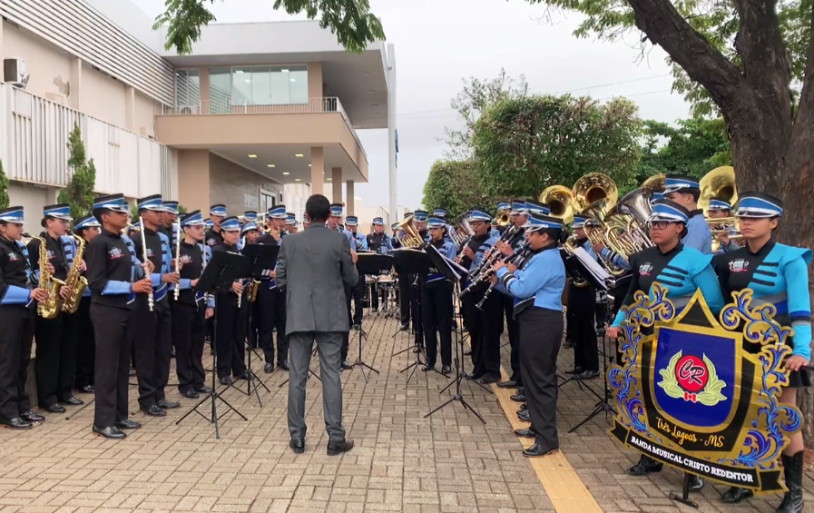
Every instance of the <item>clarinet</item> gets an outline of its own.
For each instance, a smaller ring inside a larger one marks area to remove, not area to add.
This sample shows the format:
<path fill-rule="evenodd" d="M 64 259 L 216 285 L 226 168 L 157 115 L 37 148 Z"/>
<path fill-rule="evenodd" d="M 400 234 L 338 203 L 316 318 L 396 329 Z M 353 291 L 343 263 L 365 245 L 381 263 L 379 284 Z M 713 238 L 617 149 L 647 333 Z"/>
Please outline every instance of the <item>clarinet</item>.
<path fill-rule="evenodd" d="M 176 224 L 176 251 L 175 260 L 176 274 L 178 274 L 180 279 L 180 220 L 180 218 Z M 180 281 L 176 284 L 174 292 L 174 299 L 176 302 L 179 300 L 180 292 Z"/>
<path fill-rule="evenodd" d="M 144 260 L 146 265 L 148 258 L 148 251 L 146 241 L 146 237 L 145 233 L 146 227 L 143 217 L 140 216 L 140 221 L 141 227 L 140 231 L 142 243 Z M 148 294 L 148 301 L 149 311 L 152 312 L 154 311 L 154 298 L 152 288 Z"/>
<path fill-rule="evenodd" d="M 498 259 L 507 264 L 514 263 L 519 267 L 522 266 L 530 252 L 530 246 L 526 243 L 521 250 L 509 257 L 505 257 Z M 483 297 L 480 302 L 475 305 L 479 310 L 483 310 L 483 306 L 497 284 L 490 284 L 489 288 L 485 292 Z M 483 275 L 487 276 L 483 279 L 488 279 L 497 272 L 491 268 Z"/>

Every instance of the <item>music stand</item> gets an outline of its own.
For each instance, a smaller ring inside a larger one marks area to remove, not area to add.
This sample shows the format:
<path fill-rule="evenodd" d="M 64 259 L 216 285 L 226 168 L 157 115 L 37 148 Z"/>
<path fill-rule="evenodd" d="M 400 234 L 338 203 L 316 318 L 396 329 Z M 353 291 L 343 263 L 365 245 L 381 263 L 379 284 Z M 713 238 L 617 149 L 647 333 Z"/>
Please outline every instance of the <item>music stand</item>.
<path fill-rule="evenodd" d="M 215 308 L 217 312 L 217 291 L 228 289 L 237 280 L 245 278 L 250 275 L 250 261 L 246 256 L 227 252 L 213 252 L 212 257 L 205 269 L 195 288 L 196 292 L 202 292 L 213 295 L 215 299 Z M 217 400 L 221 401 L 229 410 L 233 411 L 245 421 L 249 420 L 245 416 L 224 399 L 216 389 L 217 357 L 217 349 L 216 340 L 213 340 L 212 349 L 213 358 L 212 373 L 212 384 L 211 391 L 200 401 L 180 418 L 175 424 L 177 425 L 195 411 L 215 426 L 216 439 L 219 439 L 219 418 L 217 412 Z M 197 410 L 206 400 L 211 400 L 211 418 L 203 414 Z M 214 321 L 215 329 L 212 337 L 217 338 L 217 314 Z"/>
<path fill-rule="evenodd" d="M 356 267 L 360 276 L 360 280 L 364 280 L 365 275 L 370 274 L 378 274 L 393 267 L 393 257 L 389 255 L 384 255 L 371 252 L 361 252 L 357 254 L 357 260 Z M 359 351 L 355 361 L 351 366 L 351 370 L 359 365 L 366 383 L 368 378 L 363 370 L 367 369 L 378 374 L 381 372 L 364 362 L 362 358 L 362 337 L 367 341 L 367 336 L 362 327 L 364 319 L 364 308 L 362 308 L 362 319 L 357 327 Z"/>
<path fill-rule="evenodd" d="M 399 275 L 416 275 L 416 279 L 419 279 L 417 275 L 427 275 L 433 264 L 426 252 L 422 250 L 414 248 L 403 248 L 392 251 L 394 266 Z M 412 369 L 408 377 L 407 382 L 408 384 L 418 366 L 426 365 L 421 360 L 421 343 L 423 338 L 421 305 L 420 294 L 420 285 L 419 292 L 416 296 L 417 304 L 416 312 L 418 317 L 414 322 L 414 352 L 417 360 L 399 372 L 402 373 Z"/>

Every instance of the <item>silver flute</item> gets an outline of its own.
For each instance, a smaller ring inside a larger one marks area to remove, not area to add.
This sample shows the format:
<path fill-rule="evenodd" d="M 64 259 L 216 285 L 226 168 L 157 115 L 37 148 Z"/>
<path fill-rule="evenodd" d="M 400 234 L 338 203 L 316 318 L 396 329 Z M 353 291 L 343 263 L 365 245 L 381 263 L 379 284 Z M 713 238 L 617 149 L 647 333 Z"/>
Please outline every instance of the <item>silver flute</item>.
<path fill-rule="evenodd" d="M 175 266 L 175 272 L 180 276 L 180 238 L 181 234 L 180 223 L 180 219 L 178 219 L 176 223 L 176 243 Z M 174 295 L 174 300 L 178 302 L 181 289 L 180 288 L 180 278 L 179 281 L 175 286 Z"/>
<path fill-rule="evenodd" d="M 141 237 L 143 250 L 144 260 L 145 265 L 148 260 L 148 251 L 146 242 L 145 227 L 145 223 L 142 216 L 140 216 L 141 229 L 140 230 Z M 148 301 L 149 311 L 152 312 L 154 311 L 154 298 L 152 288 L 148 294 Z"/>

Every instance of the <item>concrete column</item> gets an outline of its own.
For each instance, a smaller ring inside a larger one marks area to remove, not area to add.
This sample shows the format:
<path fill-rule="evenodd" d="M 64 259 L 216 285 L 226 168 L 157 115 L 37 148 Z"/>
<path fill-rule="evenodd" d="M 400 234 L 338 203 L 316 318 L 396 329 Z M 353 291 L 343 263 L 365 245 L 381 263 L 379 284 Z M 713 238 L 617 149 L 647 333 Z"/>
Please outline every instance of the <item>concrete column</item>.
<path fill-rule="evenodd" d="M 69 95 L 70 107 L 76 110 L 81 110 L 81 100 L 82 78 L 83 61 L 79 58 L 73 58 L 71 61 L 70 88 Z"/>
<path fill-rule="evenodd" d="M 332 201 L 335 203 L 343 203 L 342 186 L 342 168 L 332 168 Z"/>
<path fill-rule="evenodd" d="M 209 67 L 204 66 L 199 69 L 200 96 L 202 113 L 206 114 L 210 112 L 209 109 L 210 102 L 209 89 L 210 78 L 209 71 Z"/>
<path fill-rule="evenodd" d="M 178 150 L 178 180 L 179 186 L 178 201 L 190 211 L 200 209 L 204 216 L 207 217 L 211 203 L 210 198 L 210 167 L 209 150 Z"/>
<path fill-rule="evenodd" d="M 396 122 L 397 118 L 396 85 L 396 65 L 394 45 L 392 43 L 387 45 L 387 68 L 386 72 L 388 77 L 387 85 L 388 89 L 388 150 L 389 204 L 390 218 L 393 222 L 397 221 L 398 200 L 397 195 L 398 184 L 397 169 L 397 141 Z"/>
<path fill-rule="evenodd" d="M 131 132 L 135 132 L 135 89 L 131 86 L 125 86 L 125 128 Z"/>
<path fill-rule="evenodd" d="M 347 198 L 346 205 L 347 203 L 346 211 L 347 215 L 355 215 L 355 184 L 353 180 L 348 180 L 346 183 L 346 192 Z"/>
<path fill-rule="evenodd" d="M 311 194 L 323 194 L 324 190 L 324 166 L 323 147 L 311 147 Z"/>

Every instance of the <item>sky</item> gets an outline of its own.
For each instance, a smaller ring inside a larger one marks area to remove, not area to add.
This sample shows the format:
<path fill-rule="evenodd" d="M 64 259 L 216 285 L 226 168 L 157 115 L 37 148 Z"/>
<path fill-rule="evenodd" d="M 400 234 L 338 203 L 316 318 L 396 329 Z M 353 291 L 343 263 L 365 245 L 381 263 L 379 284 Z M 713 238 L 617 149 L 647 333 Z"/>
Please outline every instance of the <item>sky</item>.
<path fill-rule="evenodd" d="M 394 44 L 397 62 L 397 125 L 399 137 L 398 203 L 412 209 L 421 207 L 424 184 L 434 161 L 445 158 L 444 127 L 459 128 L 461 123 L 449 102 L 463 88 L 463 79 L 473 77 L 487 80 L 496 77 L 503 67 L 511 77 L 525 75 L 531 93 L 588 95 L 601 101 L 620 96 L 628 97 L 638 105 L 640 117 L 670 123 L 689 116 L 689 108 L 681 96 L 670 92 L 672 82 L 664 52 L 658 48 L 651 49 L 643 60 L 633 33 L 624 41 L 609 44 L 592 38 L 579 40 L 571 34 L 582 18 L 574 13 L 554 13 L 550 23 L 544 20 L 546 9 L 540 5 L 530 5 L 527 0 L 370 0 L 371 10 L 382 20 L 387 41 Z M 355 193 L 368 206 L 386 206 L 388 202 L 388 159 L 386 130 L 359 130 L 359 136 L 369 158 L 369 183 L 356 185 Z M 273 10 L 274 0 L 216 0 L 210 9 L 221 23 L 305 19 L 304 15 L 292 16 Z M 164 0 L 131 0 L 153 18 L 163 11 Z"/>

